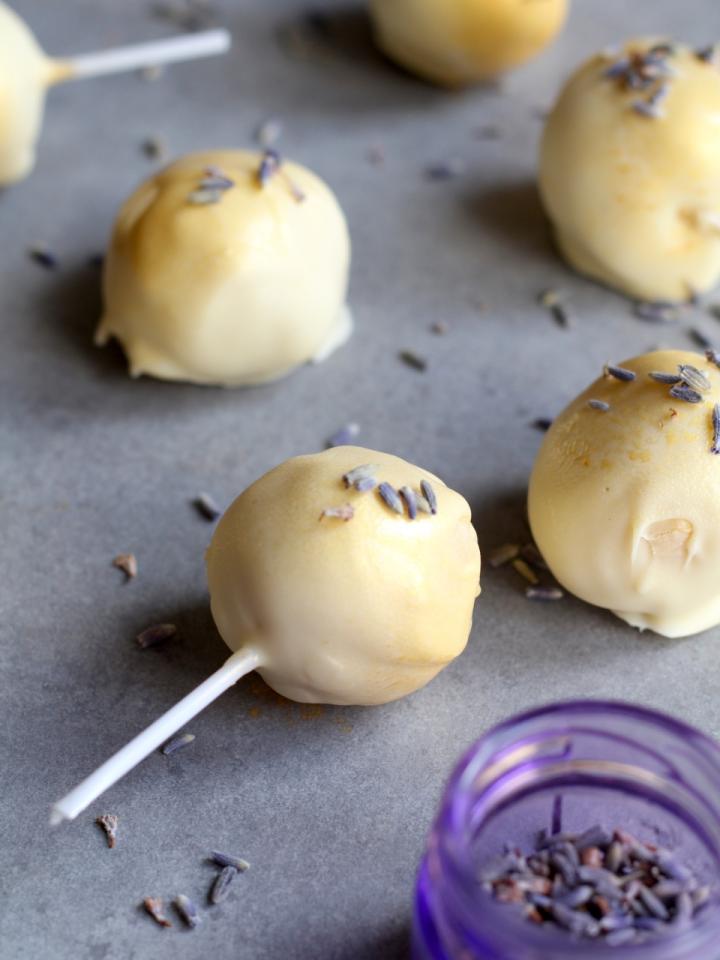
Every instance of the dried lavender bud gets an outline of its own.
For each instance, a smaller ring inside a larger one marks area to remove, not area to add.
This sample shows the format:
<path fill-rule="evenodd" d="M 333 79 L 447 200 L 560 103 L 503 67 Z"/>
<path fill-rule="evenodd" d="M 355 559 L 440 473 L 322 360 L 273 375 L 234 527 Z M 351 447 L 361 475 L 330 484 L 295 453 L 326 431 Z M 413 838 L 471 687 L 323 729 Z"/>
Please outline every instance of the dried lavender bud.
<path fill-rule="evenodd" d="M 421 494 L 416 493 L 416 502 L 418 510 L 423 513 L 430 515 L 432 515 L 432 510 L 430 505 L 425 497 Z"/>
<path fill-rule="evenodd" d="M 553 289 L 546 289 L 539 294 L 538 299 L 539 304 L 546 308 L 550 313 L 557 325 L 563 328 L 567 328 L 571 326 L 570 318 L 564 302 L 564 294 L 557 290 Z"/>
<path fill-rule="evenodd" d="M 553 420 L 550 418 L 537 418 L 532 421 L 530 425 L 534 428 L 542 432 L 546 432 L 552 426 Z"/>
<path fill-rule="evenodd" d="M 343 426 L 327 439 L 326 444 L 328 448 L 345 445 L 350 445 L 357 437 L 360 431 L 359 424 L 352 422 Z"/>
<path fill-rule="evenodd" d="M 212 497 L 206 493 L 201 493 L 192 501 L 193 505 L 201 516 L 208 521 L 212 522 L 218 519 L 222 512 Z"/>
<path fill-rule="evenodd" d="M 359 482 L 370 479 L 374 480 L 374 474 L 380 467 L 375 464 L 364 464 L 352 469 L 342 476 L 342 480 L 346 488 L 356 487 Z"/>
<path fill-rule="evenodd" d="M 258 181 L 261 187 L 265 187 L 280 169 L 281 161 L 278 153 L 272 149 L 266 149 L 263 154 L 259 166 L 257 174 Z"/>
<path fill-rule="evenodd" d="M 321 512 L 320 519 L 327 518 L 339 519 L 345 522 L 352 520 L 355 514 L 353 506 L 350 503 L 335 507 L 327 507 Z"/>
<path fill-rule="evenodd" d="M 418 508 L 417 501 L 417 497 L 414 491 L 407 486 L 402 486 L 399 491 L 400 496 L 405 500 L 408 516 L 410 520 L 414 520 L 417 516 Z"/>
<path fill-rule="evenodd" d="M 53 270 L 57 268 L 59 264 L 57 257 L 49 249 L 42 247 L 33 247 L 28 250 L 28 256 L 37 264 L 48 270 Z"/>
<path fill-rule="evenodd" d="M 138 571 L 137 562 L 133 553 L 127 554 L 120 554 L 115 557 L 112 562 L 113 566 L 119 569 L 126 575 L 126 579 L 130 580 L 136 577 Z"/>
<path fill-rule="evenodd" d="M 621 367 L 608 364 L 604 367 L 605 375 L 622 381 L 629 382 L 635 380 L 637 375 L 634 371 Z"/>
<path fill-rule="evenodd" d="M 536 587 L 539 583 L 539 579 L 528 563 L 519 557 L 512 561 L 512 565 L 516 572 L 532 585 Z"/>
<path fill-rule="evenodd" d="M 661 383 L 673 385 L 681 382 L 681 378 L 679 375 L 656 371 L 648 373 L 649 378 Z"/>
<path fill-rule="evenodd" d="M 116 844 L 118 820 L 118 816 L 111 814 L 104 814 L 96 818 L 95 823 L 105 832 L 107 843 L 108 848 L 114 848 Z"/>
<path fill-rule="evenodd" d="M 184 748 L 194 741 L 195 737 L 193 734 L 188 733 L 184 733 L 170 739 L 161 747 L 161 751 L 165 756 L 169 756 L 178 751 Z"/>
<path fill-rule="evenodd" d="M 698 59 L 706 63 L 711 64 L 714 62 L 716 54 L 716 45 L 710 45 L 703 48 L 696 50 L 695 54 Z"/>
<path fill-rule="evenodd" d="M 420 488 L 423 495 L 430 507 L 430 510 L 433 515 L 437 514 L 438 508 L 437 498 L 434 490 L 429 481 L 425 479 L 423 479 L 420 484 Z"/>
<path fill-rule="evenodd" d="M 197 906 L 190 898 L 183 894 L 178 894 L 174 900 L 173 904 L 181 918 L 191 930 L 200 925 L 201 919 Z"/>
<path fill-rule="evenodd" d="M 711 390 L 711 383 L 708 377 L 695 366 L 687 364 L 679 364 L 678 369 L 682 380 L 691 388 L 699 392 L 707 392 Z"/>
<path fill-rule="evenodd" d="M 720 403 L 715 403 L 713 408 L 712 415 L 713 441 L 712 439 L 711 453 L 716 454 L 720 454 Z"/>
<path fill-rule="evenodd" d="M 684 384 L 677 384 L 671 388 L 670 393 L 671 397 L 691 403 L 697 403 L 702 401 L 702 396 L 700 393 Z"/>
<path fill-rule="evenodd" d="M 668 83 L 662 83 L 657 88 L 646 100 L 634 100 L 631 105 L 633 110 L 640 115 L 653 119 L 661 119 L 664 115 L 662 106 L 669 93 L 670 88 Z"/>
<path fill-rule="evenodd" d="M 250 864 L 245 859 L 236 857 L 228 854 L 217 851 L 212 851 L 210 859 L 218 865 L 222 867 L 230 866 L 241 873 L 246 871 L 250 868 Z"/>
<path fill-rule="evenodd" d="M 563 590 L 557 588 L 551 587 L 529 586 L 525 592 L 526 598 L 530 600 L 544 602 L 561 600 L 564 596 Z"/>
<path fill-rule="evenodd" d="M 138 635 L 137 634 L 136 640 L 139 646 L 144 649 L 152 647 L 164 642 L 173 637 L 177 634 L 177 627 L 173 624 L 166 623 L 164 624 L 158 624 L 147 628 Z"/>
<path fill-rule="evenodd" d="M 596 410 L 603 412 L 608 412 L 610 409 L 610 404 L 604 401 L 597 399 L 589 399 L 587 402 L 589 407 Z"/>
<path fill-rule="evenodd" d="M 707 348 L 705 353 L 708 362 L 712 363 L 720 368 L 720 351 L 711 348 Z"/>
<path fill-rule="evenodd" d="M 193 205 L 203 206 L 217 204 L 222 199 L 223 191 L 219 189 L 208 189 L 200 188 L 191 192 L 187 198 L 187 202 Z"/>
<path fill-rule="evenodd" d="M 634 304 L 633 309 L 633 314 L 639 319 L 652 323 L 671 323 L 676 322 L 679 318 L 677 306 L 674 302 L 668 301 L 663 301 L 645 302 L 641 301 Z"/>
<path fill-rule="evenodd" d="M 237 868 L 228 864 L 222 870 L 215 879 L 211 887 L 209 894 L 209 900 L 212 904 L 217 905 L 226 899 L 229 893 L 231 884 L 238 874 Z"/>
<path fill-rule="evenodd" d="M 518 557 L 520 553 L 520 547 L 516 544 L 506 543 L 492 551 L 489 556 L 488 561 L 492 568 L 498 568 L 508 563 Z"/>
<path fill-rule="evenodd" d="M 390 509 L 399 514 L 404 514 L 404 510 L 402 501 L 398 493 L 392 485 L 386 482 L 382 482 L 378 487 L 378 492 L 381 498 Z"/>
<path fill-rule="evenodd" d="M 368 492 L 373 489 L 379 484 L 375 477 L 365 477 L 355 482 L 354 489 L 358 492 Z"/>
<path fill-rule="evenodd" d="M 408 366 L 420 372 L 424 372 L 427 368 L 427 360 L 412 351 L 404 350 L 399 352 L 399 358 Z"/>
<path fill-rule="evenodd" d="M 168 927 L 172 926 L 171 921 L 163 914 L 163 902 L 161 898 L 148 897 L 143 900 L 143 905 L 146 911 L 153 919 L 156 923 L 162 927 Z"/>
<path fill-rule="evenodd" d="M 146 157 L 151 160 L 160 160 L 165 156 L 166 150 L 164 142 L 158 137 L 152 136 L 145 139 L 141 145 L 141 150 Z"/>
<path fill-rule="evenodd" d="M 455 179 L 465 173 L 466 169 L 466 162 L 457 156 L 428 166 L 425 171 L 425 175 L 429 180 L 440 181 Z"/>

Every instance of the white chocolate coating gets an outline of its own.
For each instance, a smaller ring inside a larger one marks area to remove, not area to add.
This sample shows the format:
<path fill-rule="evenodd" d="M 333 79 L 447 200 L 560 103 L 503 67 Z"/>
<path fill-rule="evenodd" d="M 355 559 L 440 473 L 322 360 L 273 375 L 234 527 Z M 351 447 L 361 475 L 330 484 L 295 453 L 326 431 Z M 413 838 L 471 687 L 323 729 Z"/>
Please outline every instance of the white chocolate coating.
<path fill-rule="evenodd" d="M 257 178 L 261 154 L 247 151 L 217 151 L 186 155 L 142 184 L 124 204 L 118 216 L 104 268 L 104 313 L 95 338 L 100 345 L 113 335 L 120 340 L 128 356 L 132 375 L 148 374 L 166 379 L 232 386 L 260 383 L 281 377 L 295 367 L 325 353 L 328 342 L 337 347 L 350 335 L 351 325 L 345 303 L 351 246 L 344 216 L 331 190 L 307 169 L 288 162 L 262 187 Z M 215 204 L 193 204 L 188 200 L 209 167 L 216 167 L 235 184 Z M 305 200 L 298 201 L 295 189 L 301 190 Z"/>
<path fill-rule="evenodd" d="M 388 55 L 410 71 L 444 86 L 460 87 L 480 82 L 527 61 L 542 50 L 560 30 L 567 14 L 568 0 L 433 0 L 371 0 L 371 8 L 378 44 Z"/>
<path fill-rule="evenodd" d="M 681 351 L 657 351 L 623 362 L 622 366 L 636 372 L 637 380 L 627 383 L 602 376 L 570 404 L 551 426 L 539 451 L 529 484 L 529 517 L 535 541 L 556 578 L 570 591 L 588 602 L 609 609 L 634 627 L 647 628 L 670 638 L 698 633 L 720 622 L 720 456 L 711 454 L 713 405 L 720 400 L 720 370 L 698 354 Z M 691 403 L 668 396 L 670 387 L 649 379 L 650 371 L 677 373 L 679 363 L 694 365 L 711 379 L 712 391 L 702 394 L 702 402 Z M 588 407 L 590 397 L 611 404 L 609 413 Z"/>
<path fill-rule="evenodd" d="M 640 115 L 631 104 L 646 97 L 643 92 L 624 88 L 622 83 L 602 75 L 624 52 L 645 51 L 655 42 L 651 40 L 630 41 L 622 53 L 594 55 L 569 79 L 547 121 L 540 156 L 540 191 L 562 254 L 578 271 L 637 298 L 649 300 L 683 300 L 714 285 L 720 273 L 720 70 L 681 45 L 667 61 L 676 74 L 668 80 L 668 94 L 655 118 Z"/>
<path fill-rule="evenodd" d="M 206 557 L 212 613 L 221 635 L 232 651 L 248 646 L 258 648 L 263 665 L 259 670 L 265 681 L 281 694 L 298 701 L 344 704 L 379 704 L 399 698 L 422 687 L 465 648 L 470 630 L 474 601 L 479 591 L 480 555 L 467 501 L 431 474 L 395 456 L 345 445 L 317 454 L 290 459 L 265 475 L 238 497 L 220 520 Z M 345 487 L 341 477 L 352 468 L 369 463 L 377 465 L 376 477 L 399 487 L 407 485 L 417 489 L 422 478 L 432 482 L 439 506 L 436 515 L 419 514 L 415 521 L 393 512 L 383 503 L 377 489 L 363 493 Z M 324 509 L 348 503 L 355 509 L 349 521 L 320 515 Z"/>
<path fill-rule="evenodd" d="M 46 86 L 50 79 L 51 66 L 31 32 L 20 18 L 0 0 L 0 187 L 18 181 L 30 173 L 35 163 L 35 150 L 42 123 Z"/>

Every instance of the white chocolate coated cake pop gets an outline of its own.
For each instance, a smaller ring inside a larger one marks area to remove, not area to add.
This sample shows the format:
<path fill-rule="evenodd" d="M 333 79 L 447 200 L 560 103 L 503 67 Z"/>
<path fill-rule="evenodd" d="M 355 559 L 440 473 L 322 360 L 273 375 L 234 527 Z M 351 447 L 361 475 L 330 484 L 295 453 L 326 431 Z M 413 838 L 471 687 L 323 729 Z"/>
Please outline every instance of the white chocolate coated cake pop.
<path fill-rule="evenodd" d="M 720 622 L 720 410 L 720 372 L 715 363 L 696 353 L 668 350 L 649 353 L 621 363 L 621 369 L 600 377 L 562 412 L 546 434 L 532 472 L 529 490 L 529 518 L 536 544 L 558 581 L 583 600 L 608 609 L 633 626 L 674 638 L 698 633 Z"/>
<path fill-rule="evenodd" d="M 543 0 L 539 2 L 524 0 L 371 0 L 371 8 L 378 44 L 390 57 L 409 70 L 440 85 L 458 87 L 474 84 L 493 77 L 530 59 L 542 50 L 560 30 L 567 14 L 568 0 Z"/>
<path fill-rule="evenodd" d="M 295 701 L 346 704 L 379 704 L 402 697 L 425 685 L 466 647 L 475 600 L 479 592 L 480 554 L 467 502 L 433 475 L 397 457 L 356 447 L 342 446 L 317 454 L 290 459 L 267 474 L 237 498 L 221 519 L 206 556 L 213 618 L 227 645 L 234 650 L 257 646 L 262 666 L 257 668 L 270 687 Z"/>
<path fill-rule="evenodd" d="M 10 8 L 0 1 L 0 186 L 10 184 L 21 179 L 29 173 L 35 163 L 35 147 L 42 123 L 46 88 L 53 77 L 53 63 L 47 59 L 27 26 Z"/>
<path fill-rule="evenodd" d="M 227 645 L 234 651 L 224 665 L 96 770 L 54 806 L 50 823 L 71 819 L 238 680 L 255 669 L 276 691 L 297 701 L 363 705 L 382 704 L 418 690 L 464 650 L 469 635 L 475 598 L 479 593 L 480 553 L 467 502 L 433 475 L 397 457 L 356 447 L 345 446 L 288 460 L 259 479 L 235 500 L 219 523 L 206 556 L 213 617 Z"/>
<path fill-rule="evenodd" d="M 352 325 L 345 305 L 351 245 L 344 215 L 331 190 L 312 172 L 293 163 L 281 163 L 275 154 L 244 151 L 216 151 L 187 155 L 144 182 L 125 203 L 118 216 L 104 267 L 104 313 L 95 338 L 100 345 L 113 335 L 124 345 L 132 375 L 147 374 L 166 379 L 232 386 L 254 384 L 277 379 L 304 362 L 322 358 L 348 338 Z"/>
<path fill-rule="evenodd" d="M 540 158 L 540 191 L 563 257 L 580 272 L 640 299 L 680 301 L 714 286 L 720 273 L 720 73 L 711 50 L 696 52 L 681 45 L 633 39 L 620 52 L 598 54 L 586 62 L 566 83 L 545 125 Z"/>

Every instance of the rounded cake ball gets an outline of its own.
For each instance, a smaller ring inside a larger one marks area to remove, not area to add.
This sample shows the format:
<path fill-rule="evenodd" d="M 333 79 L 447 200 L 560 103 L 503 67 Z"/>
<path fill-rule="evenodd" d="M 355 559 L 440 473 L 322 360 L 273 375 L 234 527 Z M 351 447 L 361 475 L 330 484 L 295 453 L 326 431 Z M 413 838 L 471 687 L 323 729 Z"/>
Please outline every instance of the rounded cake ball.
<path fill-rule="evenodd" d="M 431 474 L 393 455 L 345 445 L 317 454 L 292 458 L 266 474 L 237 498 L 220 520 L 206 557 L 212 614 L 225 643 L 233 650 L 257 648 L 262 678 L 278 692 L 296 701 L 367 705 L 388 702 L 419 689 L 465 649 L 470 630 L 474 601 L 479 592 L 480 555 L 467 501 Z"/>
<path fill-rule="evenodd" d="M 95 340 L 102 345 L 113 335 L 123 344 L 133 377 L 145 373 L 160 378 L 230 386 L 249 385 L 277 379 L 304 362 L 323 359 L 351 335 L 351 319 L 345 303 L 350 257 L 350 240 L 344 215 L 333 193 L 317 176 L 299 165 L 282 162 L 275 152 L 217 151 L 187 155 L 150 178 L 137 189 L 120 209 L 105 262 L 103 279 L 104 311 Z"/>
<path fill-rule="evenodd" d="M 568 0 L 543 0 L 539 2 L 524 0 L 371 0 L 371 9 L 378 45 L 393 59 L 408 70 L 441 85 L 452 87 L 462 87 L 489 79 L 532 58 L 544 48 L 562 28 L 568 10 Z"/>
<path fill-rule="evenodd" d="M 679 44 L 642 39 L 629 41 L 620 52 L 598 54 L 586 62 L 566 83 L 546 123 L 540 154 L 540 191 L 562 254 L 575 269 L 633 297 L 648 300 L 682 301 L 715 285 L 720 272 L 720 76 L 712 49 L 697 52 Z"/>
<path fill-rule="evenodd" d="M 720 622 L 720 406 L 720 355 L 709 352 L 710 359 L 692 352 L 667 350 L 652 352 L 611 367 L 561 413 L 547 432 L 533 468 L 529 489 L 529 519 L 536 543 L 557 581 L 585 601 L 609 609 L 632 626 L 675 638 L 698 633 Z"/>
<path fill-rule="evenodd" d="M 29 174 L 35 163 L 36 144 L 42 124 L 46 88 L 51 79 L 53 68 L 25 23 L 6 5 L 0 1 L 0 186 L 14 183 Z"/>

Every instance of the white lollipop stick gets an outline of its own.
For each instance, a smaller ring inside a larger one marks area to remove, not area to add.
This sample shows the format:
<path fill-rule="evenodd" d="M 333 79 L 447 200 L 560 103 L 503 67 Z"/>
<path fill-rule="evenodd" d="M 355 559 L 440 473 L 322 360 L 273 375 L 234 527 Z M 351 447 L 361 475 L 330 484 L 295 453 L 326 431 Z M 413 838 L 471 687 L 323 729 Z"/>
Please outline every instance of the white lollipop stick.
<path fill-rule="evenodd" d="M 185 61 L 224 53 L 231 47 L 232 38 L 228 30 L 218 29 L 198 33 L 86 54 L 64 59 L 57 64 L 56 78 L 57 82 L 128 71 L 180 61 Z"/>
<path fill-rule="evenodd" d="M 50 820 L 51 825 L 56 825 L 65 820 L 72 820 L 107 789 L 115 783 L 226 690 L 260 665 L 260 657 L 255 649 L 243 649 L 233 654 L 217 671 L 116 753 L 56 804 L 52 808 Z"/>

